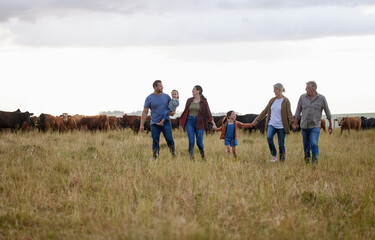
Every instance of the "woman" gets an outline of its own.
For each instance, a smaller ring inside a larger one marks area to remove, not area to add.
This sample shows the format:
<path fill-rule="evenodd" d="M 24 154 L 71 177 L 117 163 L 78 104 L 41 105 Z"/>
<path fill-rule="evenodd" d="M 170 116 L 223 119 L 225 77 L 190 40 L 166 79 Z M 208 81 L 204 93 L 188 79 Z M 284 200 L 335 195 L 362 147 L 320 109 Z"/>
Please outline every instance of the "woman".
<path fill-rule="evenodd" d="M 208 129 L 208 120 L 212 123 L 214 132 L 217 128 L 212 116 L 207 100 L 202 94 L 203 90 L 201 86 L 197 85 L 192 90 L 193 97 L 189 98 L 186 103 L 185 108 L 180 118 L 180 128 L 185 127 L 188 136 L 189 142 L 189 154 L 192 159 L 194 157 L 194 153 L 195 137 L 202 158 L 204 161 L 204 152 L 203 137 L 204 131 Z"/>
<path fill-rule="evenodd" d="M 289 134 L 291 126 L 293 122 L 293 117 L 292 113 L 289 99 L 281 94 L 286 91 L 281 83 L 276 83 L 274 86 L 274 90 L 275 96 L 271 99 L 266 107 L 253 122 L 253 125 L 255 125 L 267 115 L 266 122 L 265 126 L 267 126 L 267 138 L 270 151 L 272 155 L 271 163 L 277 161 L 277 152 L 274 144 L 273 137 L 277 132 L 279 148 L 279 153 L 280 161 L 283 162 L 285 161 L 285 147 L 284 143 L 285 139 L 285 134 Z"/>

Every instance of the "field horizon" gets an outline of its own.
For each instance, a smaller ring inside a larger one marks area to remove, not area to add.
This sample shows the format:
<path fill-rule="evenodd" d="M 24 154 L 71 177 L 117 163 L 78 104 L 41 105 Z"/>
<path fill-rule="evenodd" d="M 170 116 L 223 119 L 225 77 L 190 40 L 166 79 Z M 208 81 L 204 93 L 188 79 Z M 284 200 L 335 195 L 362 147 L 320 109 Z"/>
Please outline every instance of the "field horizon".
<path fill-rule="evenodd" d="M 97 132 L 50 133 L 44 134 L 36 132 L 20 133 L 0 132 L 0 239 L 303 239 L 375 239 L 375 130 L 345 132 L 340 136 L 340 129 L 335 129 L 332 135 L 322 131 L 319 142 L 320 152 L 318 167 L 307 166 L 303 159 L 302 138 L 300 133 L 291 133 L 286 138 L 286 160 L 285 164 L 271 163 L 266 136 L 257 132 L 252 134 L 240 132 L 238 143 L 239 162 L 226 158 L 224 143 L 220 141 L 218 133 L 204 136 L 206 161 L 201 161 L 198 151 L 194 160 L 188 157 L 188 140 L 185 132 L 173 131 L 177 156 L 173 159 L 162 135 L 160 157 L 156 160 L 152 159 L 151 134 L 141 133 L 135 136 L 129 128 L 121 131 Z"/>

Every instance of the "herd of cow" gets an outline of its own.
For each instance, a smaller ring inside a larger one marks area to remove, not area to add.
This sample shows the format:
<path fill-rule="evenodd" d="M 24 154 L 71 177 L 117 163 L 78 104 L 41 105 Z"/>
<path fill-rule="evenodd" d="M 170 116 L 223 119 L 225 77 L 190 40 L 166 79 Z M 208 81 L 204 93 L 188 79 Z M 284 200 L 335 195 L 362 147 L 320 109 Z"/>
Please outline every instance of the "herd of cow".
<path fill-rule="evenodd" d="M 22 112 L 18 109 L 17 111 L 11 112 L 0 111 L 0 129 L 10 129 L 15 132 L 19 130 L 26 131 L 37 129 L 42 132 L 48 132 L 55 131 L 62 132 L 78 130 L 83 131 L 94 131 L 99 130 L 101 131 L 116 130 L 124 128 L 131 128 L 134 132 L 134 134 L 138 134 L 141 120 L 140 116 L 134 115 L 129 115 L 125 114 L 121 117 L 102 115 L 91 116 L 77 115 L 71 116 L 65 113 L 59 116 L 54 116 L 42 113 L 40 116 L 33 116 L 33 113 L 26 112 Z M 375 118 L 355 117 L 344 117 L 338 120 L 342 132 L 344 130 L 357 129 L 355 130 L 375 128 Z M 238 115 L 237 120 L 244 123 L 251 123 L 259 115 L 255 114 L 246 114 L 244 115 Z M 256 127 L 244 130 L 259 130 L 263 135 L 265 128 L 265 118 L 256 125 Z M 222 124 L 224 116 L 214 116 L 214 121 L 219 128 Z M 171 119 L 172 128 L 174 129 L 179 128 L 179 118 Z M 148 115 L 144 126 L 146 131 L 150 132 L 150 123 L 151 119 Z M 325 119 L 322 119 L 321 127 L 325 132 L 326 126 Z M 209 122 L 207 133 L 212 132 L 212 126 Z"/>

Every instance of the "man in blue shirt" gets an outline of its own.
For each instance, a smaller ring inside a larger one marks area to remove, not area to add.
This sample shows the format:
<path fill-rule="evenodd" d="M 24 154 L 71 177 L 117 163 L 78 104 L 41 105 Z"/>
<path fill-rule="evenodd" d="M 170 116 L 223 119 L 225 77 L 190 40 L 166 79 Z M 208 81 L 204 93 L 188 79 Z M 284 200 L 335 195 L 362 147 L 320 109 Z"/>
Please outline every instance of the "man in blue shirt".
<path fill-rule="evenodd" d="M 155 124 L 162 120 L 164 114 L 168 109 L 168 104 L 171 99 L 169 95 L 163 93 L 163 86 L 161 80 L 156 80 L 153 84 L 154 92 L 147 97 L 145 101 L 144 108 L 141 118 L 140 131 L 143 132 L 144 130 L 144 124 L 146 120 L 148 113 L 149 109 L 151 109 L 151 133 L 153 141 L 152 150 L 153 148 L 153 157 L 156 159 L 159 155 L 160 145 L 159 147 L 160 135 L 162 132 L 173 156 L 175 156 L 175 146 L 172 134 L 172 129 L 171 122 L 169 116 L 165 121 L 163 126 Z M 176 113 L 172 110 L 169 115 L 172 116 Z"/>

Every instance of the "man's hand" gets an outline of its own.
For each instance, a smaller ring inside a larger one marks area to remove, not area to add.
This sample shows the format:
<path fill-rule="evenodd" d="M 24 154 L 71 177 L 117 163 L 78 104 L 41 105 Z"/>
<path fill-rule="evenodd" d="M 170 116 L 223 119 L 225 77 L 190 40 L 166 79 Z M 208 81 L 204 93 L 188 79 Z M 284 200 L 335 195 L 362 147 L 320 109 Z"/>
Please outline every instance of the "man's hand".
<path fill-rule="evenodd" d="M 175 115 L 175 111 L 170 110 L 172 111 L 169 112 L 169 116 L 174 116 Z"/>
<path fill-rule="evenodd" d="M 140 126 L 140 131 L 143 132 L 144 130 L 144 126 Z"/>

